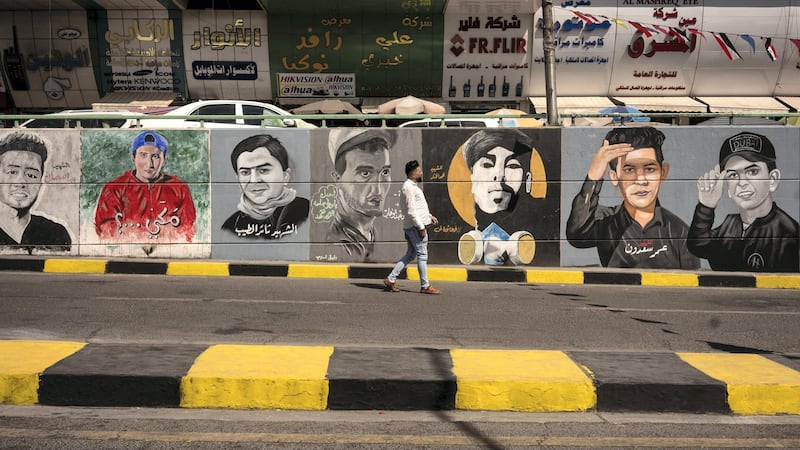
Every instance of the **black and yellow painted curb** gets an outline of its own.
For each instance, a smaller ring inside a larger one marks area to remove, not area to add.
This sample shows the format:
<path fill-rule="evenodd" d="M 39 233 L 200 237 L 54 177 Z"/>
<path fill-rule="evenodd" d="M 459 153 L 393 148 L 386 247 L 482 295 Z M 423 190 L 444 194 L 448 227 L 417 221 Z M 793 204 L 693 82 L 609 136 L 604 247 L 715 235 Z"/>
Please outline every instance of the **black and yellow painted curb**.
<path fill-rule="evenodd" d="M 472 410 L 537 412 L 625 411 L 648 412 L 725 413 L 749 415 L 800 414 L 800 361 L 776 355 L 710 353 L 565 352 L 552 350 L 521 350 L 335 347 L 331 346 L 86 344 L 81 342 L 0 340 L 0 404 L 30 405 L 322 410 Z"/>
<path fill-rule="evenodd" d="M 766 274 L 731 272 L 645 271 L 605 269 L 577 269 L 561 268 L 547 269 L 519 267 L 500 267 L 480 266 L 473 267 L 429 265 L 429 279 L 436 281 L 464 282 L 468 281 L 511 282 L 539 284 L 632 285 L 674 287 L 722 287 L 747 288 L 800 289 L 800 274 Z M 0 271 L 25 271 L 54 273 L 137 274 L 183 276 L 249 276 L 332 279 L 384 279 L 391 269 L 392 265 L 372 264 L 287 263 L 264 263 L 209 261 L 182 261 L 114 260 L 79 258 L 58 258 L 0 257 Z M 412 265 L 400 276 L 413 280 L 419 279 L 416 267 Z"/>

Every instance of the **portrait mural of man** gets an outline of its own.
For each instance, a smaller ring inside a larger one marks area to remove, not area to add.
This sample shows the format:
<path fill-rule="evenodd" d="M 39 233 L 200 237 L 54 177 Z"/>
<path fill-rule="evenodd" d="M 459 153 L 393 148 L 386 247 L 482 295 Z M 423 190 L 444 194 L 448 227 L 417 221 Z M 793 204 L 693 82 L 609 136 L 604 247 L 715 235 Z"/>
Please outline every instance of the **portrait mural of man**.
<path fill-rule="evenodd" d="M 331 175 L 336 187 L 336 209 L 327 231 L 326 242 L 338 244 L 342 251 L 339 256 L 340 260 L 363 261 L 372 260 L 376 239 L 375 220 L 383 215 L 386 199 L 391 183 L 391 172 L 390 149 L 395 145 L 396 135 L 386 130 L 355 128 L 337 128 L 330 131 L 328 144 L 329 156 L 334 169 Z"/>
<path fill-rule="evenodd" d="M 41 192 L 46 162 L 48 158 L 48 147 L 43 139 L 31 133 L 23 132 L 11 132 L 0 139 L 0 247 L 7 249 L 21 249 L 33 254 L 34 250 L 59 251 L 67 251 L 71 249 L 72 240 L 68 231 L 64 226 L 40 215 L 32 213 L 32 208 L 36 203 Z"/>
<path fill-rule="evenodd" d="M 310 204 L 308 199 L 297 196 L 297 191 L 288 185 L 292 174 L 287 150 L 277 138 L 267 134 L 261 134 L 245 138 L 234 147 L 230 159 L 242 193 L 235 213 L 224 222 L 221 228 L 241 237 L 259 239 L 276 239 L 296 233 L 299 225 L 308 218 Z"/>
<path fill-rule="evenodd" d="M 800 272 L 800 256 L 798 243 L 800 236 L 798 222 L 774 203 L 773 198 L 781 179 L 781 172 L 777 167 L 776 152 L 772 143 L 766 136 L 745 131 L 725 139 L 720 148 L 718 165 L 701 176 L 697 181 L 698 203 L 695 209 L 688 237 L 689 250 L 699 257 L 707 259 L 712 269 L 728 271 L 779 272 Z M 713 228 L 716 209 L 727 187 L 728 196 L 735 203 L 738 213 L 727 215 L 719 227 Z"/>
<path fill-rule="evenodd" d="M 602 267 L 696 269 L 700 268 L 700 260 L 687 248 L 688 225 L 676 215 L 660 205 L 658 197 L 662 183 L 669 175 L 669 164 L 664 161 L 662 146 L 666 137 L 660 130 L 649 127 L 616 128 L 608 132 L 601 147 L 596 152 L 580 190 L 574 198 L 566 227 L 566 237 L 570 244 L 577 248 L 596 248 Z M 619 190 L 623 202 L 615 207 L 599 205 L 599 198 L 607 166 L 611 184 Z"/>
<path fill-rule="evenodd" d="M 451 199 L 459 212 L 468 219 L 470 223 L 474 222 L 475 229 L 463 234 L 459 240 L 459 259 L 464 264 L 472 264 L 481 260 L 488 265 L 502 265 L 508 262 L 515 265 L 528 264 L 535 258 L 536 242 L 530 229 L 516 229 L 522 225 L 519 220 L 520 213 L 516 210 L 519 200 L 526 197 L 543 198 L 547 195 L 546 175 L 541 157 L 533 145 L 533 139 L 518 129 L 487 129 L 476 132 L 465 141 L 454 159 L 460 156 L 469 173 L 469 193 L 464 192 L 464 183 L 458 183 L 457 169 L 462 165 L 462 160 L 451 164 L 449 178 L 452 182 L 449 187 Z"/>
<path fill-rule="evenodd" d="M 97 201 L 94 218 L 95 230 L 102 241 L 151 243 L 162 242 L 191 242 L 195 235 L 196 210 L 189 187 L 175 175 L 164 173 L 169 147 L 168 141 L 160 134 L 153 131 L 144 131 L 135 136 L 130 146 L 130 159 L 134 167 L 104 185 Z"/>

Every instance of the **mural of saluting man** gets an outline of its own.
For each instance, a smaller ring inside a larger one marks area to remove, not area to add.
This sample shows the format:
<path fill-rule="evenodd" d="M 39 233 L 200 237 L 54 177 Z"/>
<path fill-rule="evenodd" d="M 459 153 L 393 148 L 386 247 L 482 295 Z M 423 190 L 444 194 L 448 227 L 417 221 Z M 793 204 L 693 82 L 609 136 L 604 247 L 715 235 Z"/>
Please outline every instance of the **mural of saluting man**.
<path fill-rule="evenodd" d="M 131 160 L 135 167 L 106 184 L 101 191 L 95 213 L 95 226 L 97 234 L 101 239 L 122 242 L 152 242 L 158 240 L 191 242 L 195 234 L 196 211 L 188 185 L 176 176 L 163 173 L 168 151 L 168 141 L 160 134 L 146 130 L 135 137 L 130 148 Z"/>
<path fill-rule="evenodd" d="M 699 269 L 700 265 L 699 259 L 690 253 L 687 247 L 688 226 L 679 217 L 660 205 L 658 196 L 662 181 L 668 177 L 669 165 L 664 160 L 662 147 L 665 137 L 662 132 L 652 127 L 618 128 L 607 133 L 603 144 L 596 153 L 581 189 L 574 198 L 566 230 L 566 237 L 573 246 L 579 248 L 596 247 L 603 267 Z M 599 196 L 606 167 L 613 186 L 618 187 L 624 203 L 613 207 L 599 205 Z"/>
<path fill-rule="evenodd" d="M 690 228 L 688 242 L 690 251 L 700 257 L 707 259 L 712 269 L 728 271 L 780 272 L 798 272 L 800 256 L 798 249 L 799 231 L 798 223 L 774 203 L 772 197 L 780 182 L 780 172 L 777 166 L 774 146 L 767 137 L 755 133 L 743 132 L 725 139 L 720 149 L 719 164 L 698 179 L 698 201 Z M 726 184 L 728 195 L 737 206 L 739 213 L 728 215 L 719 227 L 712 229 L 716 208 L 723 194 Z"/>

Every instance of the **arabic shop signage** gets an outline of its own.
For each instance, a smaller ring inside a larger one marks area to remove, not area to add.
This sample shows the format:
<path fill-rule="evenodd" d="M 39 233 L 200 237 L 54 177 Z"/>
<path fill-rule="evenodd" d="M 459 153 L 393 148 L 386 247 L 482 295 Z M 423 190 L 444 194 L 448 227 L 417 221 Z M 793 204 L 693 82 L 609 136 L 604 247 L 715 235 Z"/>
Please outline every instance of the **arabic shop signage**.
<path fill-rule="evenodd" d="M 99 69 L 101 76 L 103 92 L 133 92 L 137 91 L 152 92 L 158 91 L 165 92 L 181 91 L 184 89 L 185 71 L 183 67 L 182 48 L 179 24 L 175 24 L 178 18 L 166 17 L 152 18 L 153 11 L 139 11 L 144 17 L 128 19 L 108 18 L 106 23 L 98 22 L 98 32 L 105 55 Z M 166 14 L 176 15 L 166 10 Z"/>
<path fill-rule="evenodd" d="M 306 74 L 278 73 L 277 78 L 278 91 L 280 97 L 354 97 L 356 91 L 355 74 Z"/>
<path fill-rule="evenodd" d="M 450 37 L 445 41 L 443 50 L 445 67 L 443 83 L 447 89 L 447 97 L 454 100 L 467 99 L 517 98 L 522 97 L 525 91 L 524 87 L 530 71 L 529 52 L 529 31 L 531 20 L 527 15 L 512 15 L 467 16 L 449 15 L 445 16 L 445 35 Z"/>
<path fill-rule="evenodd" d="M 302 3 L 309 13 L 287 15 L 273 12 L 269 16 L 271 70 L 285 74 L 353 74 L 359 81 L 353 96 L 401 96 L 413 92 L 422 97 L 441 96 L 441 64 L 442 16 L 437 13 L 442 2 L 435 0 L 427 2 L 401 2 L 401 13 L 396 10 L 397 3 L 387 1 L 380 13 L 373 10 L 343 10 L 327 0 L 310 0 Z M 284 97 L 285 89 L 276 85 L 274 90 Z"/>
<path fill-rule="evenodd" d="M 213 50 L 220 50 L 231 47 L 237 48 L 256 47 L 261 47 L 261 30 L 259 27 L 251 28 L 244 28 L 244 19 L 238 18 L 231 24 L 224 25 L 224 31 L 216 30 L 212 32 L 210 27 L 203 27 L 202 32 L 198 31 L 194 31 L 193 36 L 194 41 L 190 48 L 193 50 L 197 50 L 203 47 L 209 47 Z"/>
<path fill-rule="evenodd" d="M 192 64 L 192 74 L 195 79 L 202 80 L 254 80 L 258 78 L 257 63 L 250 61 L 239 62 L 237 61 L 194 61 Z"/>

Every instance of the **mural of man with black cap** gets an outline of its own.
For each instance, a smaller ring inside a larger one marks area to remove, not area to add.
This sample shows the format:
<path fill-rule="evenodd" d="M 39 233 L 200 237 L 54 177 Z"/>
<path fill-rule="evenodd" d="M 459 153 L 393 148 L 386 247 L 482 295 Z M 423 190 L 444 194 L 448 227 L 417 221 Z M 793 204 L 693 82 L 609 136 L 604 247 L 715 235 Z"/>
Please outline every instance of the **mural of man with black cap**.
<path fill-rule="evenodd" d="M 386 197 L 391 186 L 391 165 L 389 151 L 395 144 L 395 135 L 384 130 L 344 128 L 331 130 L 329 137 L 329 154 L 334 167 L 332 175 L 336 185 L 337 208 L 327 234 L 327 242 L 341 244 L 346 255 L 344 258 L 356 261 L 367 261 L 372 255 L 376 239 L 374 226 L 376 218 L 382 217 Z"/>
<path fill-rule="evenodd" d="M 752 132 L 742 132 L 724 140 L 720 150 L 719 164 L 698 179 L 698 201 L 690 228 L 688 240 L 689 249 L 693 254 L 708 260 L 712 269 L 727 271 L 778 272 L 798 272 L 800 256 L 798 248 L 800 237 L 798 223 L 774 203 L 772 197 L 780 182 L 780 172 L 777 166 L 774 146 L 767 137 Z M 712 229 L 716 208 L 722 196 L 725 184 L 729 195 L 737 206 L 739 213 L 728 215 L 718 227 Z"/>
<path fill-rule="evenodd" d="M 146 130 L 135 137 L 130 148 L 131 160 L 135 168 L 127 171 L 104 186 L 100 194 L 95 214 L 95 226 L 97 234 L 101 239 L 122 242 L 140 242 L 155 243 L 159 240 L 191 242 L 195 234 L 196 211 L 189 187 L 176 176 L 163 173 L 168 150 L 168 142 L 161 134 Z"/>
<path fill-rule="evenodd" d="M 665 137 L 663 133 L 653 127 L 617 128 L 607 133 L 603 144 L 595 155 L 581 189 L 573 200 L 571 212 L 567 222 L 566 236 L 571 245 L 577 248 L 587 248 L 596 247 L 603 267 L 698 269 L 701 265 L 699 259 L 690 253 L 687 246 L 688 225 L 676 215 L 659 204 L 658 197 L 661 185 L 669 173 L 669 165 L 664 160 L 662 147 Z M 615 207 L 599 205 L 599 196 L 607 166 L 612 185 L 618 188 L 623 199 L 623 203 Z"/>

